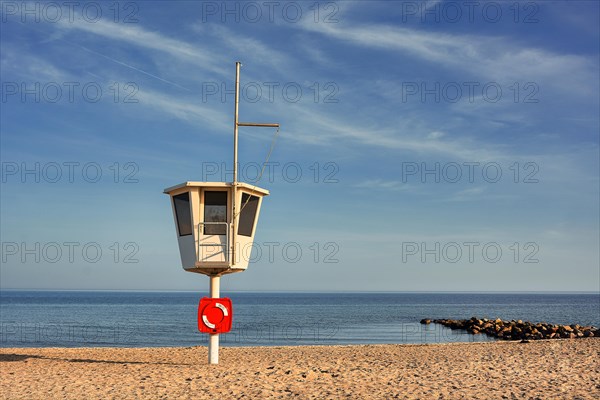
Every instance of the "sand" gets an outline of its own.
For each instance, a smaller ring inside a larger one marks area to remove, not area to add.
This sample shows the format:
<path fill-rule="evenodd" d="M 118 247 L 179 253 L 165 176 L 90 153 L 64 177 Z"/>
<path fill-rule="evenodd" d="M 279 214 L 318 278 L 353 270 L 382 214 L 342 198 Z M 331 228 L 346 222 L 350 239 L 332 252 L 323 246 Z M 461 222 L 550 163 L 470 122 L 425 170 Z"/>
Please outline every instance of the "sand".
<path fill-rule="evenodd" d="M 548 340 L 526 343 L 512 342 L 406 345 L 326 346 L 221 348 L 220 365 L 206 365 L 207 351 L 205 347 L 179 348 L 10 348 L 0 349 L 0 398 L 5 399 L 113 399 L 136 398 L 203 399 L 256 399 L 273 398 L 322 399 L 389 399 L 393 398 L 424 399 L 600 399 L 600 338 L 569 340 Z"/>

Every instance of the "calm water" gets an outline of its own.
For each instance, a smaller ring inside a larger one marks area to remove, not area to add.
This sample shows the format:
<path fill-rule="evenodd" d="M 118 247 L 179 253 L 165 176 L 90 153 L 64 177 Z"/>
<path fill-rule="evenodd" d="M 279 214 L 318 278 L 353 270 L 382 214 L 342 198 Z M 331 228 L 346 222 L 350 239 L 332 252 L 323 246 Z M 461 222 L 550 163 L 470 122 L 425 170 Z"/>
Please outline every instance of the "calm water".
<path fill-rule="evenodd" d="M 600 326 L 600 294 L 524 294 L 326 293 L 228 293 L 234 305 L 234 320 L 232 333 L 222 335 L 221 344 L 226 346 L 397 343 L 421 343 L 493 340 L 481 335 L 473 336 L 435 325 L 421 326 L 418 321 L 423 318 L 469 318 L 473 316 L 484 317 Z M 103 346 L 145 347 L 150 346 L 193 346 L 207 343 L 207 336 L 197 331 L 197 305 L 202 294 L 186 292 L 47 292 L 3 291 L 0 295 L 0 347 Z"/>

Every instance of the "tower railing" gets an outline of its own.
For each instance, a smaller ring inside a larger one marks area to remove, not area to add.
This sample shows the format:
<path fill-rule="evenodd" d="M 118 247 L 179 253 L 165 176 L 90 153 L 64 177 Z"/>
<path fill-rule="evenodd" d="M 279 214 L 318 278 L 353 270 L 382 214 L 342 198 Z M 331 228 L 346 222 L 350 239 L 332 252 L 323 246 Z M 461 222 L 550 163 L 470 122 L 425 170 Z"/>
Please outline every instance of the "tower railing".
<path fill-rule="evenodd" d="M 201 262 L 205 261 L 209 257 L 219 256 L 219 254 L 223 254 L 225 263 L 230 263 L 230 223 L 224 222 L 200 222 L 198 225 L 198 261 Z M 211 227 L 214 226 L 225 226 L 225 235 L 218 234 L 204 233 L 206 227 Z M 225 243 L 205 242 L 210 237 L 218 237 L 220 242 L 222 236 L 225 236 Z M 210 255 L 205 253 L 211 248 Z M 220 249 L 220 251 L 213 251 L 216 249 Z"/>

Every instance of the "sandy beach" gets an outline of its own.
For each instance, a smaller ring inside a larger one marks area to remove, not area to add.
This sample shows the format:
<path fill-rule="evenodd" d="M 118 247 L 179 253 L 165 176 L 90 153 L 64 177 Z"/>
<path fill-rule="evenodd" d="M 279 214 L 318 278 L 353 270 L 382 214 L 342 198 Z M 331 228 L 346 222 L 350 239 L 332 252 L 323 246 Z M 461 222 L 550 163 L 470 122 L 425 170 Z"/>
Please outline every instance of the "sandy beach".
<path fill-rule="evenodd" d="M 170 348 L 6 348 L 0 350 L 0 398 L 5 399 L 41 399 L 46 398 L 83 399 L 167 398 L 172 399 L 260 399 L 264 398 L 335 399 L 395 398 L 424 399 L 596 399 L 600 398 L 600 340 L 596 338 L 571 340 L 546 340 L 527 343 L 513 342 L 410 345 L 320 346 L 285 347 L 221 348 L 220 365 L 210 366 L 206 364 L 207 352 L 206 347 Z"/>

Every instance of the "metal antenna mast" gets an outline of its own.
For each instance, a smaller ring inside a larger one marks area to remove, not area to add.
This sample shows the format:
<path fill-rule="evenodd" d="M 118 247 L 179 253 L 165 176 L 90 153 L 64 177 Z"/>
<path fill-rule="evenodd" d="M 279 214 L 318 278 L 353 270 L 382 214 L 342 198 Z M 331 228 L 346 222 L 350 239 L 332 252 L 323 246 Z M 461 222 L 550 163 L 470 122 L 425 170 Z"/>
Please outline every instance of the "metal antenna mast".
<path fill-rule="evenodd" d="M 238 129 L 240 126 L 249 127 L 263 127 L 278 128 L 280 127 L 279 123 L 261 123 L 239 122 L 239 87 L 241 62 L 237 61 L 236 64 L 235 92 L 234 123 L 234 136 L 233 143 L 234 147 L 233 160 L 233 189 L 232 212 L 232 237 L 231 260 L 233 266 L 236 262 L 235 244 L 236 242 L 237 231 L 236 227 L 238 217 L 236 213 L 238 172 Z"/>

